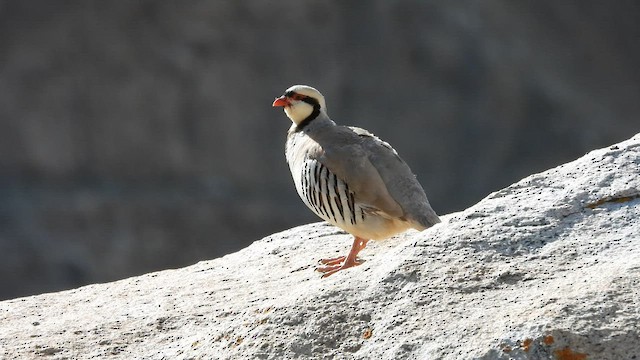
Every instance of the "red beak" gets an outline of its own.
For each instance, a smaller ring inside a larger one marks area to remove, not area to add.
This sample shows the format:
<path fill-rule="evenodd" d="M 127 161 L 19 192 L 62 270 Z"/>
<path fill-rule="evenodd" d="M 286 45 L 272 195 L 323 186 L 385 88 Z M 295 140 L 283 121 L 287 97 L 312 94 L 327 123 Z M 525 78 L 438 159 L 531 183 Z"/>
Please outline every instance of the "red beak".
<path fill-rule="evenodd" d="M 274 107 L 281 107 L 279 106 L 285 107 L 290 105 L 290 103 L 286 96 L 285 97 L 284 95 L 280 97 L 275 99 L 272 105 Z"/>

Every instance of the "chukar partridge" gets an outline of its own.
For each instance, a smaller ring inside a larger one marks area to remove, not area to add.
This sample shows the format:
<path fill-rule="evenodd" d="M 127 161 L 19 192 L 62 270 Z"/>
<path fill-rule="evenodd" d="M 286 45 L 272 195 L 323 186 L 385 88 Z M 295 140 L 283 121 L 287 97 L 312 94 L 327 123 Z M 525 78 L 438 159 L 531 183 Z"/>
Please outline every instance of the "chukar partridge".
<path fill-rule="evenodd" d="M 293 123 L 288 132 L 285 153 L 298 194 L 304 203 L 319 217 L 353 235 L 354 241 L 348 256 L 320 260 L 325 266 L 316 269 L 326 276 L 361 263 L 356 257 L 370 239 L 378 240 L 387 238 L 411 228 L 423 230 L 441 221 L 430 205 L 425 192 L 408 166 L 391 146 L 364 129 L 337 125 L 328 117 L 324 97 L 320 92 L 310 86 L 296 85 L 286 90 L 284 94 L 273 102 L 273 107 L 283 107 L 286 114 Z"/>

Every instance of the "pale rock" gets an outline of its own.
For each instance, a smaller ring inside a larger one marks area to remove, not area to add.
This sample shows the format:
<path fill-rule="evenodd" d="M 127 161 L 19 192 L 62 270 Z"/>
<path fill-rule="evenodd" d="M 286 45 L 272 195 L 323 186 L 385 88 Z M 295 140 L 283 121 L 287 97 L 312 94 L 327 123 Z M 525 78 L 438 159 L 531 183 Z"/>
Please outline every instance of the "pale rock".
<path fill-rule="evenodd" d="M 384 242 L 372 242 L 360 255 L 367 262 L 322 280 L 314 268 L 318 259 L 347 253 L 351 236 L 323 223 L 310 224 L 269 236 L 234 254 L 181 269 L 163 271 L 111 283 L 92 285 L 73 290 L 0 302 L 0 358 L 5 359 L 286 359 L 290 358 L 383 359 L 629 359 L 640 358 L 640 134 L 627 141 L 592 152 L 575 161 L 532 176 L 495 193 L 463 212 L 443 216 L 443 222 L 421 233 L 411 231 Z"/>

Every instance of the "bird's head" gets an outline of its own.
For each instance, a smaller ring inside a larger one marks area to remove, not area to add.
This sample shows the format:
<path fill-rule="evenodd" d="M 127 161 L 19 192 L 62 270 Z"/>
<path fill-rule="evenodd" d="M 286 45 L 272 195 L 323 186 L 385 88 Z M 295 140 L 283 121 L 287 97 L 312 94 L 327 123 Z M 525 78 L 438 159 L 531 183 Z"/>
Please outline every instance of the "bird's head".
<path fill-rule="evenodd" d="M 326 114 L 326 105 L 324 97 L 319 91 L 312 87 L 304 85 L 294 85 L 286 90 L 284 94 L 280 97 L 275 99 L 273 103 L 273 107 L 283 107 L 286 114 L 297 126 L 306 121 L 310 121 L 321 113 Z"/>

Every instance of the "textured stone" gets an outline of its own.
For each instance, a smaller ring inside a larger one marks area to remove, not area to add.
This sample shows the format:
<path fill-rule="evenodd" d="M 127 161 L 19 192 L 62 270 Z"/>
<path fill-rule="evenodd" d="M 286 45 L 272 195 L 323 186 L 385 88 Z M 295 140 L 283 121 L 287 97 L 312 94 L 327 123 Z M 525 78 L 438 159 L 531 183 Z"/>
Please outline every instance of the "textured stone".
<path fill-rule="evenodd" d="M 305 225 L 267 237 L 236 253 L 181 269 L 163 271 L 110 283 L 93 285 L 62 292 L 0 302 L 0 358 L 91 359 L 117 355 L 125 359 L 312 358 L 368 359 L 633 359 L 640 355 L 639 321 L 640 276 L 640 134 L 627 141 L 592 152 L 575 161 L 530 177 L 492 194 L 465 211 L 443 216 L 443 222 L 423 232 L 410 231 L 387 241 L 373 242 L 360 254 L 366 263 L 322 280 L 313 269 L 319 258 L 346 253 L 351 237 L 324 223 Z"/>

